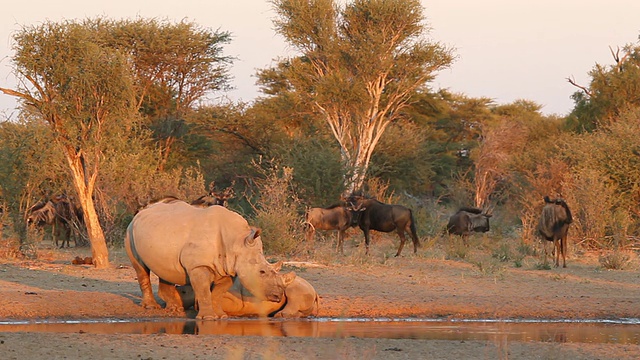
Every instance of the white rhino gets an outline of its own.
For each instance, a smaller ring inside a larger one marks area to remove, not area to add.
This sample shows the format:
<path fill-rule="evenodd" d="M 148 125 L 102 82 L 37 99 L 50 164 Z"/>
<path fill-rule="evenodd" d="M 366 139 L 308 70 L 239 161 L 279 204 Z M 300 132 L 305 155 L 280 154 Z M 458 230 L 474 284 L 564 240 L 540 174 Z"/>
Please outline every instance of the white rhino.
<path fill-rule="evenodd" d="M 150 271 L 160 278 L 158 295 L 167 303 L 167 308 L 174 311 L 180 311 L 182 303 L 175 285 L 189 284 L 193 287 L 198 310 L 197 319 L 214 319 L 227 317 L 221 306 L 222 295 L 230 288 L 233 282 L 232 277 L 237 277 L 242 284 L 260 299 L 278 302 L 282 300 L 285 287 L 295 279 L 295 273 L 280 274 L 264 257 L 260 229 L 252 228 L 242 216 L 221 206 L 213 206 L 206 208 L 197 208 L 179 200 L 168 199 L 147 206 L 138 212 L 128 226 L 125 242 L 126 251 L 136 272 L 142 293 L 142 307 L 147 308 L 160 308 L 153 295 L 150 279 Z"/>
<path fill-rule="evenodd" d="M 312 285 L 301 277 L 297 276 L 285 289 L 285 296 L 278 302 L 261 300 L 256 298 L 245 288 L 242 285 L 238 279 L 234 279 L 233 285 L 228 291 L 223 294 L 221 301 L 221 306 L 226 313 L 231 316 L 256 316 L 265 317 L 271 315 L 275 317 L 290 318 L 296 318 L 312 316 L 317 316 L 319 308 L 319 298 L 315 290 Z M 194 292 L 191 286 L 187 285 L 177 287 L 183 302 L 184 309 L 188 309 L 195 304 Z"/>

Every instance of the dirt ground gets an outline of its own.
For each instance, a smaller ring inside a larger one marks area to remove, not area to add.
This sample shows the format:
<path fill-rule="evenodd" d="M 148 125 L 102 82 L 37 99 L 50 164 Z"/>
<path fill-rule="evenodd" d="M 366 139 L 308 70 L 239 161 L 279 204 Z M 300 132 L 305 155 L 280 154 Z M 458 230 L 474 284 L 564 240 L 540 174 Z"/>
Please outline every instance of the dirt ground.
<path fill-rule="evenodd" d="M 637 269 L 618 271 L 601 270 L 596 254 L 586 254 L 568 259 L 568 269 L 538 270 L 526 259 L 520 268 L 508 263 L 498 269 L 488 269 L 490 263 L 449 260 L 431 249 L 412 254 L 409 247 L 399 259 L 376 255 L 364 262 L 353 256 L 341 261 L 293 262 L 300 259 L 273 259 L 291 261 L 285 270 L 292 270 L 312 284 L 320 295 L 320 318 L 378 318 L 501 319 L 605 319 L 640 318 L 640 274 Z M 640 347 L 636 345 L 501 341 L 459 341 L 442 340 L 334 338 L 213 335 L 52 333 L 40 332 L 0 332 L 0 352 L 3 359 L 67 359 L 85 358 L 124 359 L 371 359 L 640 359 Z M 0 322 L 15 320 L 130 318 L 159 318 L 172 316 L 161 310 L 144 310 L 139 306 L 141 294 L 132 268 L 123 250 L 110 249 L 111 268 L 99 271 L 88 265 L 71 265 L 75 256 L 90 256 L 89 248 L 53 249 L 45 245 L 39 252 L 38 260 L 0 260 Z"/>

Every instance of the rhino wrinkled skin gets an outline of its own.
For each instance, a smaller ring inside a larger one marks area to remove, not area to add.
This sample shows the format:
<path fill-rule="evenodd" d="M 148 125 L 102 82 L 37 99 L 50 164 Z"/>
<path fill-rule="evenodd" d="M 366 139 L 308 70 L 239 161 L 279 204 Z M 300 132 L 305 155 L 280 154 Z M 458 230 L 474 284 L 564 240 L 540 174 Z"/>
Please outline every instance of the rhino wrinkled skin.
<path fill-rule="evenodd" d="M 233 285 L 232 277 L 237 277 L 240 282 L 259 299 L 277 302 L 282 301 L 285 287 L 293 281 L 295 273 L 282 274 L 264 258 L 260 229 L 252 228 L 242 216 L 221 206 L 198 208 L 177 200 L 151 204 L 139 211 L 129 225 L 125 240 L 125 248 L 135 270 L 142 293 L 142 307 L 147 308 L 160 308 L 153 295 L 150 279 L 150 271 L 160 278 L 158 295 L 167 303 L 167 308 L 174 311 L 180 311 L 182 303 L 175 285 L 185 285 L 190 284 L 193 288 L 198 309 L 197 319 L 215 319 L 228 317 L 221 307 L 222 295 Z"/>

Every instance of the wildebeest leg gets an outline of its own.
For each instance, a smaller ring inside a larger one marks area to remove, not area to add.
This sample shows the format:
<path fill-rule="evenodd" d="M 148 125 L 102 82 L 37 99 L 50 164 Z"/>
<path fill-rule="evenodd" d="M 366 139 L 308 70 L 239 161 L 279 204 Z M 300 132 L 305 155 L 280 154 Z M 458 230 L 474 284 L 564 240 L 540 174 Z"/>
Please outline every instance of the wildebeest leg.
<path fill-rule="evenodd" d="M 561 243 L 560 245 L 561 247 L 563 262 L 563 268 L 566 268 L 566 261 L 567 243 L 567 238 L 568 237 L 564 236 L 560 239 Z"/>
<path fill-rule="evenodd" d="M 65 240 L 68 249 L 70 246 L 70 240 L 71 230 L 69 224 L 64 222 L 61 224 L 65 231 L 65 237 L 66 238 L 62 239 L 62 244 L 61 248 L 64 248 Z"/>
<path fill-rule="evenodd" d="M 365 241 L 365 254 L 369 254 L 370 235 L 368 228 L 364 228 L 366 229 L 362 229 L 364 233 Z"/>
<path fill-rule="evenodd" d="M 338 243 L 337 247 L 340 254 L 344 254 L 343 250 L 344 232 L 346 231 L 342 230 L 338 230 Z"/>
<path fill-rule="evenodd" d="M 207 267 L 201 265 L 190 270 L 188 273 L 189 278 L 195 294 L 196 305 L 198 309 L 198 313 L 195 319 L 212 320 L 222 317 L 226 317 L 226 313 L 219 314 L 214 310 L 214 306 L 212 300 L 211 284 L 214 282 L 214 273 Z M 221 311 L 220 301 L 216 301 L 218 307 Z"/>
<path fill-rule="evenodd" d="M 55 242 L 55 246 L 58 247 L 59 233 L 58 225 L 57 227 L 55 221 L 51 226 L 51 230 L 52 242 Z M 65 243 L 61 244 L 64 245 L 64 244 Z"/>
<path fill-rule="evenodd" d="M 555 267 L 561 266 L 560 265 L 560 239 L 554 238 L 553 241 L 553 249 L 555 253 L 554 255 Z"/>
<path fill-rule="evenodd" d="M 404 228 L 400 228 L 400 226 L 397 230 L 397 232 L 400 238 L 400 244 L 397 252 L 395 256 L 397 257 L 400 256 L 402 250 L 404 246 L 406 240 L 404 232 Z"/>
<path fill-rule="evenodd" d="M 175 285 L 160 279 L 159 284 L 158 296 L 164 301 L 165 301 L 167 310 L 173 313 L 183 313 L 184 307 L 179 293 Z"/>

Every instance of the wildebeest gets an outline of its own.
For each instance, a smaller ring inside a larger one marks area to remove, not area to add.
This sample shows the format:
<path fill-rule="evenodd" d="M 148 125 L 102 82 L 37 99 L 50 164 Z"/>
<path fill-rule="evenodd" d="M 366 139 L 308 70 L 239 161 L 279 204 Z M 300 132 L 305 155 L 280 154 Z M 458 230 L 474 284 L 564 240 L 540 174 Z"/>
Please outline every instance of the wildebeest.
<path fill-rule="evenodd" d="M 493 215 L 485 213 L 482 209 L 471 207 L 462 207 L 453 215 L 450 218 L 446 228 L 447 233 L 461 236 L 466 243 L 468 236 L 473 232 L 488 232 L 490 229 L 489 218 Z"/>
<path fill-rule="evenodd" d="M 563 267 L 566 268 L 567 237 L 568 233 L 568 228 L 572 221 L 572 216 L 569 208 L 565 201 L 561 198 L 551 199 L 547 196 L 544 197 L 545 205 L 543 208 L 538 227 L 539 234 L 547 241 L 553 241 L 554 245 L 555 259 L 555 267 L 559 267 L 559 257 L 562 256 L 563 262 Z"/>
<path fill-rule="evenodd" d="M 338 251 L 343 254 L 343 243 L 345 231 L 349 228 L 357 225 L 357 217 L 354 212 L 357 211 L 350 206 L 347 206 L 343 203 L 338 203 L 325 208 L 310 208 L 307 212 L 305 217 L 306 233 L 306 240 L 311 243 L 314 238 L 316 230 L 338 230 Z"/>
<path fill-rule="evenodd" d="M 384 232 L 389 232 L 396 230 L 400 240 L 400 244 L 395 257 L 400 255 L 406 241 L 405 232 L 409 233 L 412 239 L 414 247 L 414 254 L 419 246 L 419 240 L 417 236 L 414 218 L 413 219 L 412 210 L 400 205 L 385 204 L 375 199 L 358 196 L 351 196 L 348 202 L 353 204 L 354 208 L 360 209 L 357 218 L 357 222 L 364 235 L 365 239 L 366 253 L 368 254 L 370 239 L 370 230 L 374 230 Z"/>
<path fill-rule="evenodd" d="M 70 240 L 72 236 L 75 244 L 77 247 L 79 234 L 76 233 L 76 228 L 82 221 L 82 212 L 70 201 L 66 195 L 57 195 L 47 201 L 40 202 L 29 209 L 26 221 L 28 225 L 42 226 L 47 225 L 52 225 L 52 238 L 57 247 L 60 236 L 60 229 L 64 229 L 65 236 L 60 247 L 63 248 L 66 240 L 68 248 L 70 245 Z"/>
<path fill-rule="evenodd" d="M 192 201 L 190 204 L 194 206 L 201 207 L 207 207 L 211 206 L 216 205 L 227 207 L 229 199 L 233 198 L 235 195 L 235 191 L 233 187 L 233 183 L 222 191 L 218 192 L 214 191 L 214 185 L 213 181 L 210 185 L 210 189 L 209 194 L 202 196 L 197 199 Z"/>

